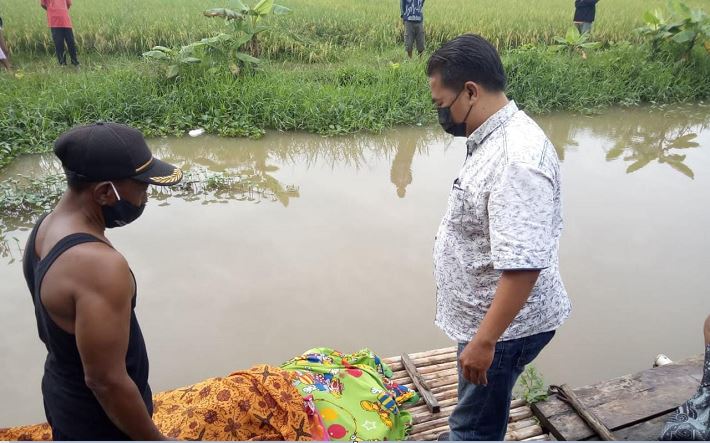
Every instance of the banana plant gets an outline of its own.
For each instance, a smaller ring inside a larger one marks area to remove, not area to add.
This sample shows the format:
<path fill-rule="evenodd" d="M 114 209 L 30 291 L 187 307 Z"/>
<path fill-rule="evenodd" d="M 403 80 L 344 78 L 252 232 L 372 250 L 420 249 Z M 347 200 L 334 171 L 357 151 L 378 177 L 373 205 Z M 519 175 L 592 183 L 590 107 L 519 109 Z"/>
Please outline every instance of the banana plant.
<path fill-rule="evenodd" d="M 554 40 L 557 44 L 552 46 L 553 49 L 559 51 L 566 51 L 570 53 L 579 53 L 585 60 L 587 57 L 586 50 L 592 50 L 597 49 L 602 46 L 600 42 L 594 42 L 590 41 L 590 33 L 584 33 L 582 35 L 576 27 L 572 26 L 567 31 L 565 37 L 555 36 Z"/>
<path fill-rule="evenodd" d="M 165 77 L 168 79 L 174 79 L 179 75 L 181 68 L 190 65 L 202 63 L 202 58 L 195 56 L 198 49 L 197 43 L 181 47 L 179 50 L 172 49 L 162 46 L 154 46 L 151 51 L 146 52 L 142 55 L 147 59 L 153 60 L 165 65 Z"/>
<path fill-rule="evenodd" d="M 688 59 L 696 44 L 701 43 L 706 51 L 710 54 L 710 18 L 702 9 L 692 9 L 679 0 L 670 0 L 666 12 L 659 10 L 647 11 L 644 15 L 644 26 L 635 31 L 648 39 L 650 43 L 654 54 L 658 53 L 663 45 L 680 48 L 680 56 L 684 59 Z"/>
<path fill-rule="evenodd" d="M 266 18 L 273 15 L 277 16 L 289 14 L 291 10 L 285 6 L 274 4 L 274 0 L 260 0 L 257 4 L 252 7 L 239 0 L 231 0 L 229 8 L 215 8 L 204 11 L 204 16 L 212 18 L 223 18 L 231 26 L 234 33 L 241 33 L 249 37 L 247 44 L 248 51 L 253 55 L 259 56 L 258 35 L 264 32 L 274 30 L 273 26 L 265 23 Z"/>
<path fill-rule="evenodd" d="M 232 0 L 229 8 L 215 8 L 202 12 L 207 17 L 216 17 L 223 18 L 230 27 L 229 32 L 223 32 L 215 36 L 203 39 L 177 49 L 158 46 L 143 54 L 145 58 L 165 65 L 165 77 L 169 79 L 176 79 L 189 65 L 204 64 L 212 65 L 212 69 L 217 69 L 214 65 L 226 61 L 230 71 L 234 75 L 238 75 L 244 67 L 259 65 L 260 60 L 253 55 L 258 54 L 257 36 L 261 33 L 272 30 L 272 26 L 262 23 L 263 19 L 270 15 L 282 15 L 290 13 L 290 9 L 280 5 L 275 5 L 273 0 L 262 0 L 253 7 L 247 6 L 240 0 Z"/>

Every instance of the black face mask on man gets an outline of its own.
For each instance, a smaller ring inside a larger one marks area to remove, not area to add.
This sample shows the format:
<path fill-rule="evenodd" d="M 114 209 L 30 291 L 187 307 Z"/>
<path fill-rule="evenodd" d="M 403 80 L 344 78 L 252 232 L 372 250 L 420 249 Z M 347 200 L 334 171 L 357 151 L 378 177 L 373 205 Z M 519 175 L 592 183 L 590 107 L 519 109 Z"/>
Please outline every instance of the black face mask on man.
<path fill-rule="evenodd" d="M 440 124 L 444 131 L 456 137 L 465 137 L 467 128 L 466 121 L 473 107 L 472 104 L 462 122 L 458 123 L 454 121 L 451 112 L 451 108 L 465 89 L 465 86 L 457 95 L 456 97 L 450 105 L 446 107 L 441 107 L 437 108 L 438 118 Z"/>
<path fill-rule="evenodd" d="M 144 203 L 140 206 L 136 206 L 127 201 L 122 199 L 113 183 L 109 182 L 118 200 L 113 206 L 101 206 L 106 228 L 110 228 L 121 227 L 131 223 L 141 216 L 145 208 L 146 204 Z"/>

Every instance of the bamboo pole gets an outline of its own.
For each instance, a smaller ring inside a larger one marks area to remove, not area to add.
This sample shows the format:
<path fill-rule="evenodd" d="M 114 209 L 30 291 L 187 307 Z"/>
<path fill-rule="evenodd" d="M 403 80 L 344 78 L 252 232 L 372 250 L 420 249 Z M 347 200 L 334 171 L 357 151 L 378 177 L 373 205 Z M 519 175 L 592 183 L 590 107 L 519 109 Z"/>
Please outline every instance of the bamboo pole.
<path fill-rule="evenodd" d="M 535 441 L 548 440 L 550 436 L 542 433 L 542 429 L 538 426 L 533 426 L 521 431 L 509 433 L 505 435 L 505 441 Z M 425 431 L 411 434 L 408 440 L 425 441 L 429 441 L 436 440 L 439 435 L 450 430 L 447 424 Z"/>
<path fill-rule="evenodd" d="M 457 389 L 455 385 L 452 385 L 448 391 L 441 391 L 434 394 L 436 399 L 439 401 L 441 401 L 453 398 L 458 398 L 458 394 Z M 424 399 L 420 398 L 418 402 L 414 404 L 410 404 L 404 407 L 405 410 L 413 408 L 425 404 Z"/>
<path fill-rule="evenodd" d="M 393 382 L 400 385 L 409 385 L 413 384 L 413 380 L 408 376 L 402 376 L 404 377 L 392 378 L 391 381 Z"/>
<path fill-rule="evenodd" d="M 451 406 L 455 406 L 458 402 L 458 398 L 451 398 L 447 399 L 438 402 L 441 409 L 445 407 Z M 424 412 L 431 413 L 426 405 L 422 406 L 414 407 L 408 411 L 412 414 L 418 414 Z"/>
<path fill-rule="evenodd" d="M 449 428 L 448 424 L 420 433 L 416 434 L 412 434 L 409 438 L 411 440 L 424 441 L 428 441 L 435 440 L 441 433 L 448 432 Z"/>
<path fill-rule="evenodd" d="M 553 440 L 551 439 L 549 434 L 544 434 L 536 436 L 522 440 L 524 441 L 549 441 Z"/>
<path fill-rule="evenodd" d="M 437 387 L 449 385 L 458 382 L 458 378 L 457 374 L 452 376 L 446 377 L 439 378 L 441 379 L 434 380 L 429 383 L 429 386 L 433 389 Z"/>
<path fill-rule="evenodd" d="M 456 381 L 450 384 L 440 386 L 432 387 L 432 392 L 436 394 L 447 391 L 452 390 L 450 389 L 458 390 L 458 380 L 456 380 Z"/>
<path fill-rule="evenodd" d="M 409 354 L 412 359 L 415 360 L 428 357 L 449 354 L 454 354 L 458 351 L 456 347 L 446 347 L 442 348 L 414 353 Z M 383 359 L 383 361 L 389 365 L 401 362 L 401 356 L 395 356 Z"/>
<path fill-rule="evenodd" d="M 443 354 L 430 356 L 411 359 L 418 366 L 429 366 L 435 364 L 439 364 L 448 362 L 457 361 L 457 352 L 453 352 L 448 354 Z M 403 368 L 403 366 L 400 360 L 389 365 L 392 371 L 401 371 Z"/>
<path fill-rule="evenodd" d="M 605 424 L 590 410 L 583 404 L 571 388 L 568 385 L 564 384 L 560 386 L 551 386 L 549 391 L 556 393 L 561 400 L 569 404 L 572 408 L 589 427 L 603 440 L 608 441 L 612 441 L 616 440 L 613 434 Z"/>
<path fill-rule="evenodd" d="M 413 425 L 409 434 L 417 434 L 441 427 L 447 424 L 449 417 L 440 417 L 430 421 L 427 421 Z M 535 419 L 529 419 L 519 422 L 515 422 L 508 424 L 506 432 L 509 434 L 515 432 L 529 432 L 528 428 L 540 425 Z"/>
<path fill-rule="evenodd" d="M 525 406 L 511 410 L 509 421 L 510 422 L 520 421 L 534 416 L 532 411 L 529 407 Z"/>
<path fill-rule="evenodd" d="M 445 417 L 440 417 L 434 420 L 428 421 L 413 425 L 411 429 L 410 434 L 412 435 L 428 431 L 448 424 L 449 416 Z"/>
<path fill-rule="evenodd" d="M 430 413 L 427 409 L 414 413 L 412 413 L 413 421 L 414 424 L 430 420 L 434 418 L 438 418 L 444 416 L 448 416 L 454 410 L 454 406 L 445 406 L 447 407 L 442 407 L 440 413 L 435 416 Z"/>
<path fill-rule="evenodd" d="M 526 406 L 527 404 L 525 400 L 521 399 L 514 399 L 511 403 L 511 410 L 522 406 Z"/>
<path fill-rule="evenodd" d="M 418 369 L 421 374 L 429 374 L 444 370 L 455 368 L 459 365 L 455 361 L 448 362 L 426 366 L 417 366 Z M 402 369 L 402 370 L 393 371 L 392 379 L 403 378 L 407 376 L 406 370 Z"/>
<path fill-rule="evenodd" d="M 542 428 L 538 424 L 515 431 L 507 432 L 505 439 L 519 441 L 539 435 L 543 434 Z"/>
<path fill-rule="evenodd" d="M 455 367 L 450 369 L 440 371 L 436 373 L 431 374 L 431 373 L 426 375 L 424 379 L 430 380 L 432 381 L 440 378 L 449 376 L 454 375 L 458 376 L 458 369 L 459 368 Z"/>
<path fill-rule="evenodd" d="M 517 431 L 535 425 L 539 425 L 538 419 L 532 418 L 530 419 L 526 419 L 521 421 L 508 423 L 507 432 Z"/>

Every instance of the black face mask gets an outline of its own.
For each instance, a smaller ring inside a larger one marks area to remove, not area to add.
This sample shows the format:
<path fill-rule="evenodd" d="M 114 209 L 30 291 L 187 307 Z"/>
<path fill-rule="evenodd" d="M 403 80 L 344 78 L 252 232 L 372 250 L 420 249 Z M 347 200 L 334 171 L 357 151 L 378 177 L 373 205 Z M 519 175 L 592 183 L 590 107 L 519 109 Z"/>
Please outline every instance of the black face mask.
<path fill-rule="evenodd" d="M 473 106 L 470 107 L 462 123 L 455 123 L 451 114 L 451 108 L 464 90 L 463 88 L 457 95 L 453 102 L 447 107 L 441 107 L 437 108 L 439 124 L 440 124 L 444 131 L 456 137 L 465 137 L 467 128 L 466 121 L 471 111 Z"/>
<path fill-rule="evenodd" d="M 145 208 L 146 204 L 144 203 L 140 206 L 136 206 L 125 200 L 122 200 L 115 187 L 111 181 L 110 183 L 118 200 L 114 206 L 101 206 L 106 228 L 110 228 L 121 227 L 129 224 L 141 216 Z"/>

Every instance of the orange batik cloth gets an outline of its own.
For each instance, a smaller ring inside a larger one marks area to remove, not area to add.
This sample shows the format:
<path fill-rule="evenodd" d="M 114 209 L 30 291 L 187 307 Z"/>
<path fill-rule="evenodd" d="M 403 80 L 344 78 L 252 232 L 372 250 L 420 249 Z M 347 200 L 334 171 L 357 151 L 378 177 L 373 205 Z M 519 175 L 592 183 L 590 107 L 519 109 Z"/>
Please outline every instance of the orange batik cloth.
<path fill-rule="evenodd" d="M 154 395 L 154 409 L 153 420 L 164 435 L 181 440 L 282 440 L 299 441 L 312 440 L 310 420 L 301 397 L 293 385 L 295 375 L 277 368 L 264 365 L 244 371 L 235 372 L 227 377 L 209 379 L 191 386 Z M 51 440 L 51 430 L 47 424 L 0 429 L 0 440 Z"/>

